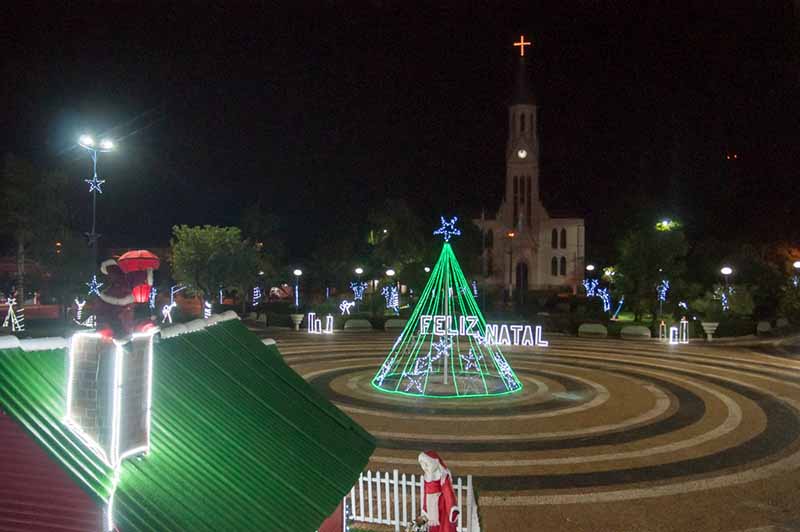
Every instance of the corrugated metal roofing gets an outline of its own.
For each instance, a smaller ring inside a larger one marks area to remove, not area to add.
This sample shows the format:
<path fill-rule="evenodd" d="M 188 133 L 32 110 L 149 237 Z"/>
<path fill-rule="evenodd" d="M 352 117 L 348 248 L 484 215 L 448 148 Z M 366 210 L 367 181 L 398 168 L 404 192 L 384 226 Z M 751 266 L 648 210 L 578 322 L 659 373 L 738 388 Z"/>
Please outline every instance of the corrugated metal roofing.
<path fill-rule="evenodd" d="M 350 489 L 375 447 L 373 438 L 306 383 L 284 363 L 276 347 L 264 345 L 236 319 L 200 331 L 161 341 L 155 349 L 151 447 L 149 456 L 124 462 L 114 501 L 114 518 L 121 530 L 225 530 L 312 531 L 335 509 L 342 496 Z M 0 402 L 28 403 L 29 418 L 44 410 L 53 412 L 41 423 L 51 431 L 64 432 L 59 420 L 63 406 L 64 353 L 49 358 L 59 360 L 60 369 L 36 354 L 6 349 L 0 357 L 0 390 L 6 385 L 2 379 L 17 382 L 12 393 L 0 393 Z M 32 386 L 22 376 L 51 374 L 51 386 Z M 52 451 L 64 468 L 73 463 L 60 457 L 67 448 L 61 446 Z M 45 431 L 30 431 L 44 447 L 50 440 Z M 94 493 L 103 493 L 90 482 L 79 477 L 82 485 Z M 76 462 L 82 469 L 95 462 L 86 456 Z M 108 476 L 99 475 L 99 485 L 105 487 Z"/>
<path fill-rule="evenodd" d="M 0 531 L 18 531 L 36 532 L 41 531 L 84 532 L 97 529 L 102 519 L 102 512 L 97 502 L 93 500 L 11 417 L 0 411 Z"/>

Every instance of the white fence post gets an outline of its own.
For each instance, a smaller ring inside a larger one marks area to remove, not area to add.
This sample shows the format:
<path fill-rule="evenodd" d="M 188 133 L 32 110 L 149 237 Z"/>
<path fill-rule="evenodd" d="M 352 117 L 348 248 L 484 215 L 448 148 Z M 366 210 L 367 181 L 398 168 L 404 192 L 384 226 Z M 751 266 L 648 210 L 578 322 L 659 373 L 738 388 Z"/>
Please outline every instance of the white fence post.
<path fill-rule="evenodd" d="M 399 532 L 401 526 L 399 510 L 399 472 L 396 468 L 393 471 L 393 480 L 394 484 L 393 486 L 394 508 L 394 512 L 395 532 Z"/>
<path fill-rule="evenodd" d="M 467 527 L 467 532 L 472 532 L 472 517 L 474 497 L 473 492 L 472 479 L 472 475 L 467 475 L 467 517 L 466 521 Z"/>

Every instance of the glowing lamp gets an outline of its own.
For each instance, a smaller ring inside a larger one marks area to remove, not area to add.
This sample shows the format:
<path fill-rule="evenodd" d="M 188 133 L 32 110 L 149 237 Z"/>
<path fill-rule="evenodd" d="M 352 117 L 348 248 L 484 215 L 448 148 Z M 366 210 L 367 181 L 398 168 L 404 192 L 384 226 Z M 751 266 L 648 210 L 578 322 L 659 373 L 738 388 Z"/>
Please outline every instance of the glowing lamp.
<path fill-rule="evenodd" d="M 108 139 L 103 139 L 100 143 L 100 148 L 104 150 L 111 150 L 114 148 L 114 144 L 112 140 Z"/>
<path fill-rule="evenodd" d="M 94 147 L 94 140 L 91 136 L 87 135 L 81 135 L 79 138 L 79 144 L 85 147 L 90 148 Z"/>
<path fill-rule="evenodd" d="M 299 269 L 295 269 L 294 271 L 293 269 L 293 274 L 297 277 L 301 276 L 303 272 Z"/>
<path fill-rule="evenodd" d="M 431 270 L 430 267 L 426 266 L 425 268 L 424 266 L 424 270 L 426 273 L 430 273 Z"/>
<path fill-rule="evenodd" d="M 595 270 L 595 266 L 592 264 L 588 264 L 585 269 L 590 272 L 594 271 Z"/>
<path fill-rule="evenodd" d="M 395 270 L 391 269 L 389 269 L 385 272 L 387 276 L 392 277 L 396 274 Z"/>
<path fill-rule="evenodd" d="M 359 267 L 356 267 L 354 271 L 357 275 L 362 275 L 364 272 L 363 268 Z"/>
<path fill-rule="evenodd" d="M 800 269 L 800 260 L 793 262 L 793 267 L 796 269 Z"/>
<path fill-rule="evenodd" d="M 132 291 L 133 296 L 136 303 L 144 303 L 148 302 L 151 289 L 151 286 L 148 284 L 141 284 L 134 287 Z"/>
<path fill-rule="evenodd" d="M 732 274 L 733 272 L 732 268 L 728 266 L 724 266 L 720 271 L 721 274 L 727 276 Z"/>

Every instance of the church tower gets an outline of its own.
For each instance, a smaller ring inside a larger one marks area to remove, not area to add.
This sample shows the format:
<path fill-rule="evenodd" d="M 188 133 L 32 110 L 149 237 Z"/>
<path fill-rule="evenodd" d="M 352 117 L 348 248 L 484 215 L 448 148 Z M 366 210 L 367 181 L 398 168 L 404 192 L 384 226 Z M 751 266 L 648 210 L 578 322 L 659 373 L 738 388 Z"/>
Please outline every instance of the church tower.
<path fill-rule="evenodd" d="M 473 221 L 482 229 L 484 246 L 482 258 L 486 285 L 498 288 L 502 287 L 507 297 L 522 300 L 529 290 L 559 290 L 569 287 L 574 293 L 583 278 L 584 256 L 584 219 L 576 217 L 551 216 L 541 201 L 539 186 L 540 181 L 538 107 L 528 70 L 526 47 L 533 45 L 521 36 L 519 42 L 515 42 L 519 55 L 508 111 L 508 135 L 505 151 L 505 195 L 494 219 L 483 218 Z"/>
<path fill-rule="evenodd" d="M 535 209 L 539 202 L 539 161 L 536 100 L 530 86 L 524 52 L 524 47 L 530 45 L 522 36 L 519 42 L 514 44 L 520 46 L 520 54 L 513 95 L 509 108 L 508 123 L 508 136 L 506 154 L 506 198 L 511 204 L 511 212 L 505 214 L 505 223 L 520 230 L 532 227 Z"/>

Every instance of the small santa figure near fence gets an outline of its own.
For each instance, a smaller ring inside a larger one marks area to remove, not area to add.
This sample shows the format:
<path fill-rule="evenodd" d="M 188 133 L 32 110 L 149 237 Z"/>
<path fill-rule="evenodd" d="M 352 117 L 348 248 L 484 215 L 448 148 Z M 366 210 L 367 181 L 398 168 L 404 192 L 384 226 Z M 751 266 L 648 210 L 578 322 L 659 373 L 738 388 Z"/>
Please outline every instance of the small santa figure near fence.
<path fill-rule="evenodd" d="M 453 488 L 451 474 L 445 463 L 435 451 L 425 451 L 419 455 L 418 460 L 424 473 L 424 491 L 425 495 L 422 502 L 423 515 L 427 518 L 428 532 L 457 532 L 457 524 L 459 509 Z"/>

